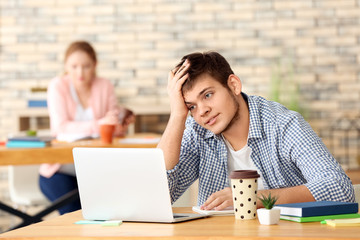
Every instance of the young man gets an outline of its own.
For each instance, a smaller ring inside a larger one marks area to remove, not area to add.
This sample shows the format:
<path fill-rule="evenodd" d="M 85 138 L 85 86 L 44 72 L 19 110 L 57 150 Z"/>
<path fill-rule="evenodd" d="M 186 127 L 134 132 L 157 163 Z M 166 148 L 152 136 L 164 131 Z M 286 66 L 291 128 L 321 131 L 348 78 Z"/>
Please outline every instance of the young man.
<path fill-rule="evenodd" d="M 170 97 L 171 112 L 169 121 L 158 146 L 164 153 L 172 201 L 176 201 L 181 195 L 195 180 L 199 178 L 199 186 L 198 205 L 207 210 L 213 209 L 221 210 L 233 204 L 231 188 L 229 186 L 229 174 L 232 170 L 249 169 L 257 170 L 260 175 L 258 195 L 270 193 L 279 196 L 277 204 L 299 202 L 329 200 L 334 201 L 354 201 L 354 194 L 352 185 L 350 180 L 313 130 L 300 114 L 287 109 L 279 103 L 268 101 L 258 96 L 248 96 L 242 92 L 242 84 L 240 80 L 233 72 L 225 58 L 216 52 L 195 53 L 184 56 L 178 66 L 169 73 L 167 90 Z M 261 207 L 260 200 L 257 207 Z"/>

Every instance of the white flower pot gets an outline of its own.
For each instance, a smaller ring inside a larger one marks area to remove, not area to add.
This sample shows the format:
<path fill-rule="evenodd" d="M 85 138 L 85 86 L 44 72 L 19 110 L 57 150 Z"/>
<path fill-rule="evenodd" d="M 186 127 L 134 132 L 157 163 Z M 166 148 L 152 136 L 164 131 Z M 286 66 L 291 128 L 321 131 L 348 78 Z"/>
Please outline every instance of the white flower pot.
<path fill-rule="evenodd" d="M 279 222 L 280 218 L 280 209 L 268 209 L 262 208 L 257 210 L 257 213 L 260 224 L 267 225 L 277 224 Z"/>

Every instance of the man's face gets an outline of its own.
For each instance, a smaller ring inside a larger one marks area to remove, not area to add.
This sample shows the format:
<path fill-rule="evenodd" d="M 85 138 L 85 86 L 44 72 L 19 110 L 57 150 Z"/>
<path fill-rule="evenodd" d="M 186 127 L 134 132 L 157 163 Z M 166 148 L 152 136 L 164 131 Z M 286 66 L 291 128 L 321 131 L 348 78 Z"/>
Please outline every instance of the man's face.
<path fill-rule="evenodd" d="M 219 134 L 228 129 L 236 119 L 238 117 L 239 105 L 233 93 L 228 89 L 223 86 L 217 81 L 207 74 L 199 76 L 199 77 L 191 89 L 183 93 L 186 105 L 197 123 L 216 134 Z"/>

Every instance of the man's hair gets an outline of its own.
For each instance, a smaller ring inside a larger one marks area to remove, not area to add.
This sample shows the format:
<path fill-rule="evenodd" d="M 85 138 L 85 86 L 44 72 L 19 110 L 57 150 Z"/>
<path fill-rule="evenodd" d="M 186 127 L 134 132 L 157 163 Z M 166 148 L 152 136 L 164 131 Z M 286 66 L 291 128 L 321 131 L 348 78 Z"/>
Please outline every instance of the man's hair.
<path fill-rule="evenodd" d="M 223 56 L 216 52 L 205 52 L 203 53 L 198 52 L 192 53 L 187 55 L 183 57 L 181 61 L 176 67 L 180 67 L 184 62 L 187 59 L 190 64 L 190 66 L 187 72 L 189 75 L 188 79 L 185 82 L 182 87 L 183 92 L 190 90 L 199 77 L 204 74 L 207 74 L 212 77 L 216 80 L 226 88 L 229 89 L 227 82 L 229 76 L 234 73 L 226 59 Z"/>

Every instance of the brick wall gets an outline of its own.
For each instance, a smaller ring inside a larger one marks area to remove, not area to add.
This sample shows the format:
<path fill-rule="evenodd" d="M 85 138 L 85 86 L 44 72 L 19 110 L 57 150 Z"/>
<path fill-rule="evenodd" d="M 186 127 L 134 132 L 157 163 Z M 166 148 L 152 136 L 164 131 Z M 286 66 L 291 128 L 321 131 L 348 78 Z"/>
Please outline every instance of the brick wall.
<path fill-rule="evenodd" d="M 84 39 L 93 43 L 99 56 L 98 74 L 109 79 L 115 84 L 119 100 L 124 103 L 157 105 L 169 103 L 166 91 L 167 73 L 183 55 L 196 51 L 217 50 L 228 59 L 237 75 L 242 79 L 245 92 L 267 97 L 274 72 L 281 72 L 285 80 L 291 76 L 292 81 L 299 84 L 299 104 L 306 109 L 307 117 L 313 127 L 329 147 L 333 145 L 338 147 L 337 152 L 347 152 L 340 149 L 343 142 L 333 141 L 332 123 L 339 118 L 356 119 L 360 114 L 360 0 L 240 0 L 209 1 L 191 0 L 184 1 L 168 0 L 145 1 L 133 0 L 46 0 L 0 0 L 0 139 L 5 139 L 8 133 L 16 131 L 16 115 L 25 109 L 30 89 L 36 87 L 46 87 L 50 79 L 62 71 L 63 51 L 72 40 Z M 358 145 L 358 136 L 353 136 L 350 146 Z M 356 160 L 351 160 L 351 165 L 356 165 Z"/>

